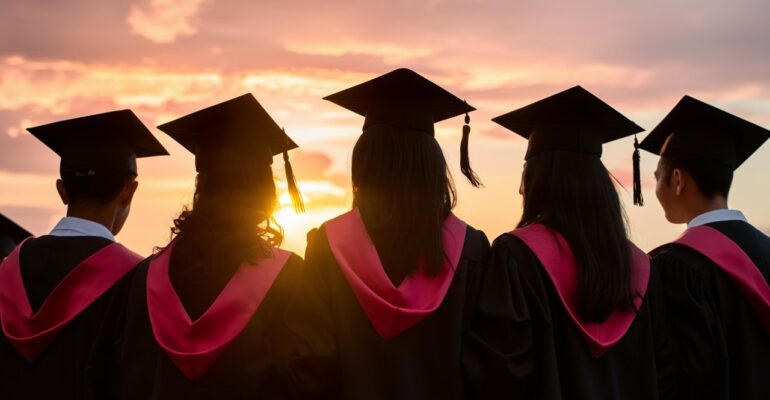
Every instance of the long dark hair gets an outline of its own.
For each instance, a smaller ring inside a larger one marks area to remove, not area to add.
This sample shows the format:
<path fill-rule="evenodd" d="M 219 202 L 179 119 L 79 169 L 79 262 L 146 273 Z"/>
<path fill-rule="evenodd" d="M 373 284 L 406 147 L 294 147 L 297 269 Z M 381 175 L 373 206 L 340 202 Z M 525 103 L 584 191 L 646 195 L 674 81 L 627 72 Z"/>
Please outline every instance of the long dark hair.
<path fill-rule="evenodd" d="M 178 238 L 174 253 L 176 260 L 187 269 L 220 265 L 238 266 L 244 260 L 254 264 L 258 259 L 269 256 L 271 247 L 279 245 L 284 237 L 282 231 L 272 218 L 277 204 L 276 190 L 271 167 L 267 165 L 261 166 L 249 165 L 242 168 L 229 164 L 226 168 L 207 170 L 197 175 L 195 192 L 191 209 L 186 206 L 174 221 L 174 225 L 171 229 L 172 238 Z"/>
<path fill-rule="evenodd" d="M 417 270 L 419 259 L 423 260 L 426 273 L 433 274 L 439 271 L 444 261 L 443 236 L 443 223 L 454 206 L 456 194 L 446 161 L 438 142 L 430 135 L 378 125 L 367 128 L 359 138 L 354 148 L 352 158 L 352 181 L 354 189 L 353 207 L 358 207 L 367 230 L 378 252 L 387 273 L 396 283 Z"/>
<path fill-rule="evenodd" d="M 631 285 L 632 267 L 632 252 L 627 230 L 625 214 L 610 174 L 598 157 L 572 152 L 550 151 L 541 153 L 529 159 L 525 165 L 523 177 L 524 191 L 524 207 L 519 227 L 540 223 L 558 231 L 565 238 L 574 254 L 579 272 L 578 293 L 579 313 L 583 319 L 592 322 L 603 322 L 614 309 L 634 309 Z"/>

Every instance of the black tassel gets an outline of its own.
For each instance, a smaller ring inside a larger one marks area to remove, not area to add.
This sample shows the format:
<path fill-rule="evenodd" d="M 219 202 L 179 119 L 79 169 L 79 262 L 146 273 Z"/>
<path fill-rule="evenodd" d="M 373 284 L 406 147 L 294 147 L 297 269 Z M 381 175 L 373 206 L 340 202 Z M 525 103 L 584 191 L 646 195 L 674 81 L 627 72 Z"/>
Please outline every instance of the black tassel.
<path fill-rule="evenodd" d="M 634 205 L 643 206 L 644 202 L 642 194 L 640 171 L 640 162 L 639 143 L 635 134 L 634 141 L 634 146 L 635 148 L 632 159 L 633 159 L 633 197 Z"/>
<path fill-rule="evenodd" d="M 288 189 L 295 212 L 300 213 L 304 213 L 305 211 L 304 203 L 298 188 L 297 184 L 289 158 L 287 148 L 288 144 L 284 147 L 283 156 L 285 172 Z M 288 136 L 287 141 L 288 143 Z"/>
<path fill-rule="evenodd" d="M 477 175 L 470 166 L 469 155 L 469 136 L 471 132 L 471 129 L 469 125 L 470 119 L 468 112 L 466 112 L 464 121 L 462 138 L 461 143 L 461 171 L 463 174 L 473 186 L 478 188 L 483 185 Z"/>

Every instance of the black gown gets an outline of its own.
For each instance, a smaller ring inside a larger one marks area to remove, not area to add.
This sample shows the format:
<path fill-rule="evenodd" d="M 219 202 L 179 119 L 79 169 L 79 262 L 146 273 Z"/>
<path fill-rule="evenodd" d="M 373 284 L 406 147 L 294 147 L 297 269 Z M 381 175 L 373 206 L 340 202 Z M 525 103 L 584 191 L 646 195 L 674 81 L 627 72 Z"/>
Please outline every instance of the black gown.
<path fill-rule="evenodd" d="M 0 399 L 102 399 L 108 397 L 107 391 L 114 386 L 105 370 L 109 360 L 109 334 L 119 322 L 119 316 L 109 313 L 108 309 L 124 295 L 120 284 L 116 284 L 88 307 L 60 332 L 35 361 L 30 362 L 23 358 L 4 336 L 0 334 Z M 22 278 L 33 313 L 39 309 L 47 297 L 69 272 L 87 258 L 113 242 L 105 238 L 85 236 L 79 237 L 59 237 L 47 235 L 26 242 L 19 253 Z M 123 279 L 130 279 L 131 271 Z"/>
<path fill-rule="evenodd" d="M 488 255 L 489 243 L 484 233 L 468 226 L 459 262 L 444 299 L 435 311 L 422 320 L 391 339 L 385 339 L 378 334 L 350 286 L 330 248 L 324 227 L 310 233 L 301 288 L 297 293 L 302 297 L 293 303 L 292 313 L 295 342 L 302 345 L 292 359 L 295 363 L 283 371 L 289 386 L 304 396 L 337 399 L 465 399 L 465 374 L 462 361 L 463 344 L 475 310 Z"/>
<path fill-rule="evenodd" d="M 673 245 L 662 250 L 654 259 L 660 268 L 678 351 L 677 358 L 679 365 L 677 381 L 682 390 L 680 398 L 703 399 L 770 399 L 770 336 L 749 304 L 728 276 L 710 260 L 694 250 L 683 246 Z M 770 238 L 744 221 L 724 221 L 707 224 L 732 240 L 749 256 L 766 280 L 770 282 Z"/>
<path fill-rule="evenodd" d="M 153 332 L 148 313 L 147 292 L 147 276 L 150 259 L 143 261 L 137 268 L 129 289 L 125 313 L 125 324 L 119 344 L 119 397 L 123 399 L 276 399 L 287 398 L 287 388 L 276 377 L 274 365 L 279 354 L 286 354 L 282 350 L 286 336 L 284 330 L 285 310 L 296 284 L 302 265 L 302 258 L 292 253 L 253 316 L 242 331 L 200 379 L 191 380 L 186 377 L 158 344 Z M 183 271 L 172 253 L 170 264 L 170 276 L 173 287 L 191 320 L 195 320 L 208 309 L 233 275 L 237 265 L 220 265 L 205 272 Z"/>
<path fill-rule="evenodd" d="M 588 344 L 568 314 L 545 268 L 530 249 L 517 237 L 505 233 L 493 242 L 489 271 L 479 309 L 467 350 L 468 357 L 474 361 L 476 374 L 472 380 L 478 398 L 547 399 L 654 399 L 671 397 L 674 384 L 670 367 L 673 349 L 665 319 L 662 287 L 656 267 L 652 265 L 646 294 L 630 328 L 616 344 L 598 358 L 593 357 Z"/>

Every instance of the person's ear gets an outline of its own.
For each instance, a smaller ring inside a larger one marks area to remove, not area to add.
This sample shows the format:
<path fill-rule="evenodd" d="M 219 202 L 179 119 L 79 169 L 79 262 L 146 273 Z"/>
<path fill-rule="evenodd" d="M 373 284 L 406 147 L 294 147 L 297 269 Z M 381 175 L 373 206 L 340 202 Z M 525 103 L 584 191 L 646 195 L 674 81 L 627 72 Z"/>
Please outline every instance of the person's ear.
<path fill-rule="evenodd" d="M 139 182 L 135 180 L 130 183 L 126 185 L 123 189 L 120 194 L 120 204 L 123 208 L 127 208 L 131 205 L 134 195 L 138 187 Z"/>
<path fill-rule="evenodd" d="M 673 183 L 675 187 L 675 192 L 677 196 L 681 195 L 685 189 L 686 185 L 686 181 L 683 172 L 679 169 L 675 169 L 672 173 L 672 177 Z"/>
<path fill-rule="evenodd" d="M 68 205 L 69 204 L 69 200 L 67 192 L 62 179 L 57 179 L 56 184 L 56 188 L 61 200 L 64 205 Z"/>

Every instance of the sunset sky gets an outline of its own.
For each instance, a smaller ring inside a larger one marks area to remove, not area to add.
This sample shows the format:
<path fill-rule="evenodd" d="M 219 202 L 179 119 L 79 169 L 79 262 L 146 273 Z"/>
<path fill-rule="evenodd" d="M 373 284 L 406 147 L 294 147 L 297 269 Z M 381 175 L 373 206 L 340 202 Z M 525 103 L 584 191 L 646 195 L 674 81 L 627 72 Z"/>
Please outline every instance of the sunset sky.
<path fill-rule="evenodd" d="M 471 114 L 471 162 L 487 187 L 474 190 L 459 172 L 460 117 L 437 124 L 437 136 L 451 165 L 459 193 L 457 215 L 493 238 L 515 226 L 521 211 L 521 199 L 517 192 L 526 142 L 489 119 L 580 83 L 649 131 L 685 93 L 770 128 L 770 1 L 624 1 L 446 0 L 410 1 L 82 0 L 65 1 L 3 0 L 0 4 L 0 211 L 37 234 L 45 234 L 66 211 L 55 191 L 59 159 L 25 131 L 26 127 L 78 116 L 126 108 L 134 109 L 173 156 L 139 160 L 140 184 L 129 221 L 118 239 L 138 252 L 149 253 L 153 246 L 166 244 L 172 219 L 191 198 L 195 174 L 192 156 L 154 126 L 196 110 L 251 91 L 302 148 L 291 156 L 309 212 L 301 216 L 292 213 L 285 190 L 282 161 L 274 164 L 284 206 L 277 216 L 287 232 L 285 247 L 302 254 L 307 230 L 348 209 L 351 202 L 349 171 L 351 150 L 364 120 L 320 98 L 402 66 L 409 67 L 454 92 L 479 110 Z M 667 224 L 655 198 L 653 173 L 658 157 L 642 153 L 645 208 L 632 207 L 630 188 L 632 141 L 631 137 L 605 147 L 604 163 L 629 190 L 621 190 L 636 242 L 646 250 L 674 238 L 684 227 Z M 751 222 L 770 233 L 770 143 L 737 170 L 729 206 L 743 210 Z"/>

